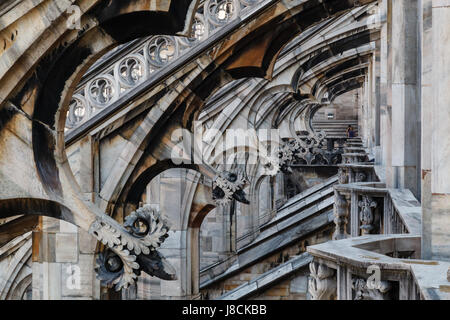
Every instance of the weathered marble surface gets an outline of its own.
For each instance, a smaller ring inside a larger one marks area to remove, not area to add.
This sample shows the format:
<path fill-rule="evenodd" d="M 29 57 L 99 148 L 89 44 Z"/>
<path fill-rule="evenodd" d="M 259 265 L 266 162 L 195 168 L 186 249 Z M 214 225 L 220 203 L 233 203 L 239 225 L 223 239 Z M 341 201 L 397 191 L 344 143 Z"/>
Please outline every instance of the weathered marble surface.
<path fill-rule="evenodd" d="M 381 270 L 381 274 L 390 270 L 397 272 L 409 272 L 414 278 L 424 299 L 439 299 L 450 300 L 450 294 L 448 291 L 448 282 L 446 278 L 446 271 L 450 265 L 448 262 L 436 261 L 429 261 L 414 259 L 406 259 L 392 258 L 383 254 L 383 252 L 391 252 L 394 247 L 397 250 L 406 250 L 420 251 L 420 236 L 404 235 L 373 235 L 328 242 L 308 247 L 307 251 L 312 255 L 325 261 L 337 262 L 349 266 L 362 269 L 366 269 L 370 266 L 379 266 Z"/>
<path fill-rule="evenodd" d="M 234 300 L 243 299 L 249 296 L 254 295 L 257 291 L 261 290 L 270 285 L 279 281 L 280 279 L 290 275 L 307 266 L 312 261 L 312 257 L 307 253 L 305 253 L 297 257 L 293 257 L 287 262 L 275 268 L 270 270 L 259 277 L 250 281 L 246 284 L 241 285 L 235 289 L 228 292 L 224 295 L 218 298 L 218 300 Z"/>
<path fill-rule="evenodd" d="M 313 187 L 316 193 L 304 192 L 303 197 L 295 197 L 296 201 L 290 203 L 279 209 L 280 216 L 276 215 L 270 222 L 266 224 L 259 235 L 248 245 L 240 249 L 236 257 L 236 261 L 230 268 L 224 268 L 220 264 L 212 267 L 216 271 L 210 270 L 202 270 L 201 287 L 204 287 L 250 265 L 259 259 L 300 238 L 313 231 L 323 227 L 331 223 L 333 216 L 331 209 L 333 202 L 333 194 L 332 189 L 328 189 L 328 185 L 336 182 L 336 177 L 332 177 L 321 185 Z M 321 192 L 316 192 L 322 188 L 326 188 Z"/>

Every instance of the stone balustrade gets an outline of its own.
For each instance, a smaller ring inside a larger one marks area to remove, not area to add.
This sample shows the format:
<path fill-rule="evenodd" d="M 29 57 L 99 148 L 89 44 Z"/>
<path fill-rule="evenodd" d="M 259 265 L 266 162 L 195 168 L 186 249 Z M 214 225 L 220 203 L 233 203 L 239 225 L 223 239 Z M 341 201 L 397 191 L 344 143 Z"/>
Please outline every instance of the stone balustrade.
<path fill-rule="evenodd" d="M 403 234 L 407 233 L 416 234 L 421 234 L 421 208 L 420 204 L 409 190 L 386 188 L 385 184 L 380 182 L 373 163 L 367 162 L 358 162 L 359 158 L 355 156 L 353 160 L 343 155 L 350 163 L 339 164 L 339 185 L 334 186 L 335 198 L 335 217 L 336 229 L 334 239 L 343 239 L 349 236 L 354 237 L 370 234 Z M 349 144 L 358 143 L 358 138 L 351 138 L 347 140 L 345 148 L 354 150 L 355 147 L 349 147 Z M 365 149 L 357 147 L 365 152 L 359 153 L 366 155 Z"/>
<path fill-rule="evenodd" d="M 415 198 L 409 190 L 394 189 L 386 188 L 384 183 L 378 182 L 361 182 L 335 186 L 335 206 L 336 228 L 335 239 L 342 239 L 350 236 L 354 237 L 371 234 L 395 234 L 402 233 L 421 234 L 421 209 L 420 204 Z"/>
<path fill-rule="evenodd" d="M 308 247 L 308 252 L 315 257 L 311 264 L 310 293 L 313 299 L 362 300 L 411 300 L 450 299 L 450 288 L 446 275 L 450 262 L 419 260 L 421 243 L 421 237 L 417 235 L 405 234 L 401 235 L 373 235 L 328 242 Z M 317 270 L 322 270 L 319 276 Z"/>
<path fill-rule="evenodd" d="M 344 184 L 358 182 L 363 182 L 378 181 L 378 178 L 375 172 L 373 163 L 365 162 L 359 163 L 345 163 L 338 165 L 339 169 L 339 183 Z"/>
<path fill-rule="evenodd" d="M 180 37 L 164 35 L 158 35 L 125 44 L 108 53 L 97 61 L 82 79 L 71 100 L 66 122 L 66 133 L 90 119 L 110 106 L 121 97 L 135 89 L 145 81 L 155 77 L 159 72 L 172 63 L 178 58 L 184 56 L 199 44 L 210 38 L 230 22 L 249 15 L 259 9 L 265 0 L 205 0 L 200 4 L 192 24 L 192 32 L 190 37 Z"/>
<path fill-rule="evenodd" d="M 408 300 L 431 299 L 450 299 L 450 285 L 446 277 L 450 262 L 419 260 L 421 256 L 421 219 L 422 211 L 421 206 L 410 190 L 387 188 L 385 184 L 379 181 L 373 163 L 352 162 L 339 165 L 339 185 L 334 186 L 335 198 L 334 211 L 336 228 L 333 237 L 334 241 L 308 247 L 308 252 L 315 258 L 310 266 L 311 274 L 309 285 L 309 291 L 312 299 L 365 300 Z M 348 141 L 346 148 L 356 148 L 348 146 L 356 142 Z"/>

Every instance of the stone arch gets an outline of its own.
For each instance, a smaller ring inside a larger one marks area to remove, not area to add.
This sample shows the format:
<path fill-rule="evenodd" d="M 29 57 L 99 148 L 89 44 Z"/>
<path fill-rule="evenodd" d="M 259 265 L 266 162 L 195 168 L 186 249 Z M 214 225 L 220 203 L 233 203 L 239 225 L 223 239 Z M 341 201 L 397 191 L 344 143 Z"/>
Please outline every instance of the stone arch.
<path fill-rule="evenodd" d="M 45 199 L 27 198 L 16 198 L 14 199 L 0 199 L 0 206 L 1 218 L 4 218 L 19 215 L 31 215 L 48 216 L 54 218 L 61 219 L 76 225 L 76 221 L 72 220 L 72 212 L 66 207 L 58 202 L 53 201 Z"/>
<path fill-rule="evenodd" d="M 91 28 L 67 46 L 59 47 L 40 62 L 36 75 L 43 83 L 38 93 L 33 110 L 33 118 L 38 121 L 33 122 L 33 143 L 35 159 L 39 174 L 48 193 L 60 194 L 62 190 L 58 176 L 58 167 L 67 171 L 67 176 L 74 182 L 69 173 L 71 169 L 66 166 L 67 160 L 64 150 L 64 131 L 66 116 L 69 100 L 73 93 L 74 86 L 89 67 L 99 57 L 115 46 L 138 37 L 164 33 L 173 34 L 179 32 L 183 32 L 186 28 L 184 19 L 180 20 L 180 13 L 192 10 L 192 1 L 184 0 L 180 2 L 171 2 L 167 12 L 163 13 L 148 11 L 143 8 L 150 6 L 147 1 L 138 1 L 132 5 L 116 2 L 110 5 L 97 7 L 92 14 L 98 19 L 98 25 Z M 56 142 L 43 124 L 56 130 Z M 59 165 L 53 162 L 53 155 L 49 154 L 49 150 L 54 151 L 56 160 Z M 25 86 L 28 90 L 33 87 L 33 79 Z M 132 29 L 117 27 L 123 25 L 133 25 Z"/>
<path fill-rule="evenodd" d="M 19 281 L 14 288 L 8 295 L 7 299 L 10 300 L 25 300 L 25 295 L 30 289 L 31 291 L 32 281 L 32 275 L 30 272 L 29 274 Z"/>
<path fill-rule="evenodd" d="M 206 216 L 215 206 L 211 201 L 210 192 L 210 188 L 201 183 L 201 177 L 199 173 L 195 168 L 187 166 L 176 166 L 165 163 L 163 164 L 151 167 L 146 178 L 151 180 L 162 173 L 176 169 L 185 169 L 196 172 L 188 179 L 181 178 L 172 182 L 185 184 L 184 187 L 183 197 L 180 201 L 180 208 L 175 201 L 177 207 L 172 210 L 163 210 L 161 206 L 162 214 L 169 220 L 170 229 L 169 233 L 170 241 L 168 241 L 161 246 L 160 251 L 166 255 L 167 259 L 177 269 L 177 290 L 172 290 L 172 297 L 177 297 L 184 296 L 193 297 L 199 293 L 199 243 L 198 238 L 200 225 Z M 159 205 L 164 206 L 168 205 L 170 208 L 173 204 L 167 203 L 171 200 L 166 197 Z M 161 188 L 159 192 L 164 192 Z M 142 283 L 138 282 L 138 286 Z"/>
<path fill-rule="evenodd" d="M 23 244 L 11 253 L 11 258 L 8 264 L 9 264 L 3 275 L 4 279 L 4 284 L 0 288 L 0 299 L 10 299 L 20 294 L 20 282 L 25 278 L 29 276 L 31 272 L 30 267 L 28 264 L 31 261 L 32 247 L 31 233 L 29 233 L 24 235 L 17 238 L 17 240 Z M 19 292 L 15 290 L 19 288 Z M 25 287 L 23 290 L 27 289 Z"/>
<path fill-rule="evenodd" d="M 47 26 L 36 25 L 36 29 L 52 34 L 49 38 L 36 38 L 30 43 L 22 43 L 25 51 L 32 47 L 41 47 L 31 55 L 34 63 L 22 64 L 23 69 L 30 68 L 24 73 L 19 72 L 12 83 L 16 87 L 4 96 L 9 98 L 8 107 L 12 115 L 6 122 L 20 121 L 24 130 L 29 128 L 30 135 L 28 147 L 31 150 L 21 151 L 34 160 L 33 173 L 40 185 L 29 198 L 47 198 L 54 203 L 59 203 L 62 207 L 69 208 L 67 220 L 88 231 L 96 217 L 105 215 L 97 207 L 81 198 L 80 189 L 74 178 L 65 153 L 64 134 L 64 126 L 67 108 L 76 84 L 89 66 L 105 52 L 118 45 L 134 38 L 155 33 L 188 34 L 198 1 L 194 0 L 168 1 L 155 4 L 153 0 L 140 0 L 131 2 L 94 2 L 82 4 L 81 30 L 71 30 L 66 24 L 66 15 L 63 7 L 53 8 L 50 1 L 43 2 L 43 7 L 33 8 L 32 11 L 41 10 L 44 17 L 53 19 Z M 132 28 L 117 28 L 117 24 L 122 25 L 133 20 Z M 9 206 L 16 204 L 18 210 L 10 209 L 17 212 L 21 209 L 20 202 L 9 202 Z"/>
<path fill-rule="evenodd" d="M 275 4 L 274 8 L 279 7 L 280 11 L 276 11 L 270 12 L 264 26 L 259 25 L 253 26 L 251 30 L 241 30 L 237 31 L 235 36 L 225 40 L 218 51 L 211 55 L 213 63 L 205 69 L 205 72 L 196 72 L 192 75 L 190 84 L 181 89 L 178 95 L 170 98 L 171 102 L 177 100 L 177 104 L 186 103 L 185 109 L 186 113 L 183 117 L 183 127 L 190 127 L 190 123 L 197 117 L 199 111 L 204 104 L 205 99 L 218 90 L 218 88 L 234 79 L 233 74 L 238 69 L 239 77 L 261 76 L 261 72 L 256 70 L 248 64 L 245 67 L 242 63 L 250 63 L 242 57 L 255 48 L 247 47 L 249 37 L 256 41 L 265 35 L 264 31 L 273 23 L 279 25 L 277 32 L 283 31 L 286 26 L 283 21 L 289 21 L 295 25 L 297 29 L 288 31 L 289 37 L 279 37 L 274 41 L 274 45 L 281 48 L 290 41 L 293 36 L 298 34 L 303 30 L 318 22 L 323 20 L 327 17 L 335 15 L 351 8 L 355 8 L 355 3 L 349 2 L 335 7 L 334 4 L 329 3 L 324 6 L 315 4 L 312 0 L 310 5 L 320 11 L 324 10 L 324 15 L 312 17 L 307 23 L 299 22 L 301 17 L 311 16 L 312 12 L 304 9 L 303 5 L 299 4 L 292 4 L 287 8 L 282 4 Z M 261 56 L 270 55 L 274 57 L 278 56 L 279 50 L 263 45 L 264 49 L 259 51 Z M 372 1 L 364 1 L 364 3 L 358 3 L 357 5 L 365 4 Z M 236 59 L 240 60 L 236 65 Z M 284 44 L 279 43 L 282 39 Z M 265 40 L 261 40 L 263 44 Z M 300 23 L 301 28 L 298 27 Z"/>

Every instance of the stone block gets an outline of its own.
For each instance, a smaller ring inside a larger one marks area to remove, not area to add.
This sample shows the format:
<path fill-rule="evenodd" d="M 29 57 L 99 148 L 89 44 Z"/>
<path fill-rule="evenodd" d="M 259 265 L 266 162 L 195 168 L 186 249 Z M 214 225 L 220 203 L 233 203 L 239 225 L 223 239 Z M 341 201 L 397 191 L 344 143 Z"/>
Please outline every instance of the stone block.
<path fill-rule="evenodd" d="M 97 239 L 95 238 L 87 232 L 81 229 L 79 229 L 79 247 L 80 253 L 89 254 L 91 254 L 95 252 L 97 244 Z"/>
<path fill-rule="evenodd" d="M 68 263 L 62 264 L 62 273 L 61 271 L 62 279 L 61 284 L 63 297 L 76 297 L 82 299 L 92 299 L 94 292 L 94 285 L 93 287 L 95 277 L 94 264 L 95 255 L 87 254 L 80 254 L 78 263 Z"/>
<path fill-rule="evenodd" d="M 55 236 L 56 245 L 55 250 L 55 261 L 61 263 L 76 263 L 78 260 L 78 233 L 56 233 Z"/>
<path fill-rule="evenodd" d="M 292 293 L 296 293 L 300 294 L 302 293 L 306 294 L 306 293 L 308 289 L 308 277 L 306 276 L 299 276 L 291 280 L 290 285 L 290 292 Z"/>

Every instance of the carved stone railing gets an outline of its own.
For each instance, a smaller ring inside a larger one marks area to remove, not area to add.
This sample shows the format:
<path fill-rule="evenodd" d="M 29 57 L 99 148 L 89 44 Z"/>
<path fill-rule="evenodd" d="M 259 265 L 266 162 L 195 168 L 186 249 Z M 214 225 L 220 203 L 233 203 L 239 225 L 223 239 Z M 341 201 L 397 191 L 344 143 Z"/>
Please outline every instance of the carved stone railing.
<path fill-rule="evenodd" d="M 190 37 L 179 37 L 163 35 L 154 36 L 123 45 L 108 53 L 95 64 L 91 68 L 81 81 L 72 98 L 66 122 L 66 132 L 82 124 L 109 106 L 120 98 L 145 81 L 155 76 L 161 70 L 196 46 L 210 37 L 226 25 L 240 16 L 247 15 L 258 9 L 263 0 L 206 0 L 201 3 L 192 24 L 192 32 Z"/>
<path fill-rule="evenodd" d="M 373 163 L 359 162 L 361 163 L 345 163 L 338 165 L 339 169 L 338 173 L 339 175 L 339 183 L 342 184 L 352 183 L 359 182 L 370 182 L 379 180 L 375 172 Z"/>
<path fill-rule="evenodd" d="M 311 268 L 310 295 L 313 299 L 364 300 L 406 300 L 429 299 L 450 299 L 450 285 L 446 277 L 450 263 L 446 262 L 416 260 L 421 257 L 421 205 L 409 190 L 388 188 L 378 179 L 373 163 L 346 163 L 339 166 L 339 185 L 334 185 L 335 199 L 334 211 L 336 228 L 333 237 L 334 241 L 308 247 L 308 251 L 314 258 Z M 347 143 L 348 151 L 365 151 L 362 147 L 353 147 L 357 142 L 351 141 Z"/>
<path fill-rule="evenodd" d="M 357 139 L 347 139 L 345 149 L 360 152 L 351 154 L 355 158 L 343 157 L 351 162 L 339 165 L 339 185 L 334 186 L 335 196 L 335 211 L 334 209 L 336 227 L 334 235 L 335 240 L 371 234 L 403 234 L 408 233 L 421 234 L 421 209 L 420 204 L 409 190 L 386 188 L 385 184 L 380 182 L 375 170 L 374 163 L 366 162 L 358 162 L 358 154 L 366 155 L 364 147 L 352 147 L 351 144 L 360 143 Z"/>
<path fill-rule="evenodd" d="M 334 147 L 334 143 L 330 144 L 324 132 L 308 132 L 308 135 L 297 136 L 297 137 L 284 142 L 284 144 L 280 146 L 278 153 L 278 168 L 285 173 L 292 173 L 292 167 L 309 166 L 321 165 L 330 166 L 335 166 L 342 163 L 343 146 Z"/>
<path fill-rule="evenodd" d="M 431 300 L 450 299 L 450 284 L 446 278 L 446 274 L 450 264 L 449 262 L 419 260 L 421 240 L 420 235 L 373 235 L 328 242 L 308 247 L 307 251 L 315 258 L 311 264 L 311 276 L 309 286 L 310 295 L 312 299 L 363 300 Z"/>
<path fill-rule="evenodd" d="M 334 239 L 341 239 L 349 237 L 354 237 L 371 234 L 400 234 L 405 233 L 420 234 L 421 230 L 421 210 L 420 203 L 417 201 L 409 190 L 395 189 L 387 189 L 383 183 L 375 182 L 367 182 L 363 183 L 353 183 L 335 186 L 335 205 L 336 231 Z"/>
<path fill-rule="evenodd" d="M 354 152 L 350 153 L 342 153 L 343 163 L 359 163 L 366 162 L 368 161 L 368 157 L 367 153 L 363 152 Z"/>

